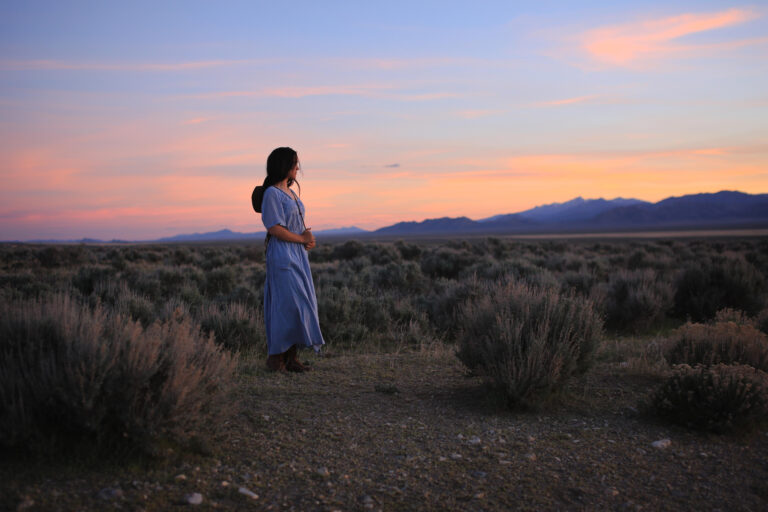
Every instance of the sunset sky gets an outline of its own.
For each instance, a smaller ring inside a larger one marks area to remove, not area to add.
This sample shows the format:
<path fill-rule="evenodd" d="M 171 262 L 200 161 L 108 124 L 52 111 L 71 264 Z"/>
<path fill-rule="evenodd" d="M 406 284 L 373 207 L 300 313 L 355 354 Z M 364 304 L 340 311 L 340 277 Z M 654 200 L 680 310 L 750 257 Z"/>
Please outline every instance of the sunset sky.
<path fill-rule="evenodd" d="M 400 221 L 463 215 L 476 219 L 571 199 L 630 197 L 651 201 L 677 195 L 724 190 L 768 193 L 768 4 L 701 0 L 670 2 L 563 1 L 389 2 L 195 2 L 7 1 L 0 6 L 0 240 L 92 238 L 134 240 L 227 228 L 247 232 L 264 230 L 249 201 L 252 188 L 263 180 L 266 157 L 275 146 L 295 147 L 302 162 L 301 196 L 308 209 L 307 224 L 316 230 L 353 225 L 370 230 Z"/>

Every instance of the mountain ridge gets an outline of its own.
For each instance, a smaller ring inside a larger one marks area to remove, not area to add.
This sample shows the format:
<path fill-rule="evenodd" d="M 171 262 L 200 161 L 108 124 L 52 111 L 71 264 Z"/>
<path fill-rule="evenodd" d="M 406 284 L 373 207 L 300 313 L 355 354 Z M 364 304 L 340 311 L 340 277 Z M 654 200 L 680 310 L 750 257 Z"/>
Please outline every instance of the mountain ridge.
<path fill-rule="evenodd" d="M 346 237 L 437 235 L 454 234 L 519 234 L 564 232 L 634 231 L 646 229 L 689 229 L 715 227 L 726 228 L 745 225 L 768 228 L 768 194 L 750 194 L 738 191 L 723 190 L 715 193 L 703 193 L 669 197 L 654 203 L 631 198 L 589 199 L 578 197 L 566 202 L 541 205 L 521 212 L 502 214 L 476 220 L 463 216 L 428 219 L 421 221 L 404 221 L 370 231 L 353 226 L 315 231 L 317 236 Z M 256 241 L 266 236 L 264 231 L 244 233 L 223 229 L 213 232 L 182 234 L 150 240 L 114 240 L 106 241 L 90 238 L 75 240 L 30 240 L 25 243 L 159 243 L 252 240 Z"/>

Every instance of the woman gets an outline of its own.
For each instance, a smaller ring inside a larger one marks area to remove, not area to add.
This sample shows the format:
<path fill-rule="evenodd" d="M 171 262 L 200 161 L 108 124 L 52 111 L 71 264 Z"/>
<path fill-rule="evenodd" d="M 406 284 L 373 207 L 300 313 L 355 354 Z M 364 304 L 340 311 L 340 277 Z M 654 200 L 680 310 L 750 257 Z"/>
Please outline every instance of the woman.
<path fill-rule="evenodd" d="M 304 223 L 304 205 L 290 187 L 296 180 L 299 164 L 297 152 L 290 148 L 282 147 L 274 150 L 267 159 L 267 175 L 263 184 L 263 193 L 261 205 L 262 221 L 267 230 L 266 275 L 264 290 L 264 314 L 268 351 L 267 366 L 270 370 L 282 372 L 286 371 L 303 372 L 311 369 L 297 360 L 297 348 L 313 346 L 317 351 L 324 342 L 319 325 L 316 296 L 310 270 L 307 252 L 315 246 L 315 237 Z"/>

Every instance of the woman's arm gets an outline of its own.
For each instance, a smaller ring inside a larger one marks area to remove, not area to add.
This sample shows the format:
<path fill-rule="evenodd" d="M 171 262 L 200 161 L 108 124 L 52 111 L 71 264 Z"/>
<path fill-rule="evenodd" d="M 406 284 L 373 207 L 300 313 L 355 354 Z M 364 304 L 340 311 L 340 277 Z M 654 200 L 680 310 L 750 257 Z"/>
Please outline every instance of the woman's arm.
<path fill-rule="evenodd" d="M 315 237 L 311 232 L 311 228 L 306 229 L 301 235 L 296 234 L 290 231 L 281 225 L 277 224 L 268 229 L 269 234 L 285 242 L 298 243 L 303 244 L 305 248 L 310 249 L 315 246 Z"/>

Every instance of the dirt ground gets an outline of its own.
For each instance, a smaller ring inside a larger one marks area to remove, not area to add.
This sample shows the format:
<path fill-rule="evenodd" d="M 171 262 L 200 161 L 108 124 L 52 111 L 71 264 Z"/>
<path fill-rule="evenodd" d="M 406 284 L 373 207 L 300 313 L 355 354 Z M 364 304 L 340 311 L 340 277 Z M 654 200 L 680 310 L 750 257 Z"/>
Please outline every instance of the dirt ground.
<path fill-rule="evenodd" d="M 260 359 L 241 362 L 233 417 L 194 453 L 170 451 L 160 462 L 92 467 L 79 464 L 6 461 L 0 466 L 0 506 L 4 510 L 284 510 L 308 511 L 397 510 L 455 510 L 478 511 L 525 510 L 768 510 L 768 432 L 763 430 L 744 436 L 715 436 L 691 432 L 653 420 L 640 412 L 639 404 L 659 379 L 630 373 L 616 363 L 603 363 L 570 387 L 561 399 L 532 412 L 513 412 L 477 377 L 469 377 L 448 349 L 413 354 L 353 355 L 310 359 L 315 370 L 307 374 L 267 374 Z M 665 449 L 651 445 L 662 438 L 672 441 Z M 188 503 L 200 497 L 199 506 Z"/>

